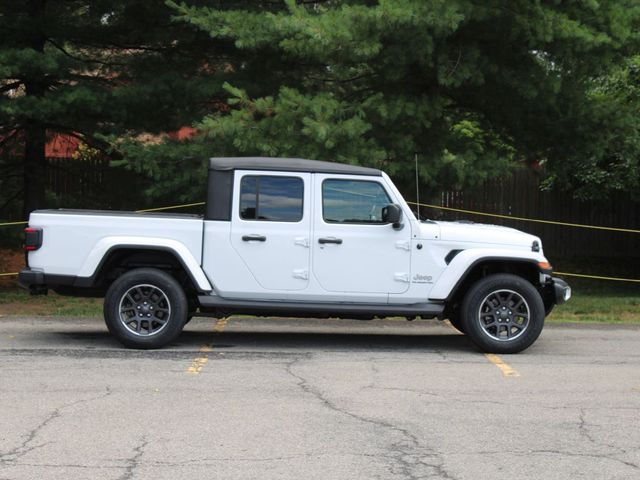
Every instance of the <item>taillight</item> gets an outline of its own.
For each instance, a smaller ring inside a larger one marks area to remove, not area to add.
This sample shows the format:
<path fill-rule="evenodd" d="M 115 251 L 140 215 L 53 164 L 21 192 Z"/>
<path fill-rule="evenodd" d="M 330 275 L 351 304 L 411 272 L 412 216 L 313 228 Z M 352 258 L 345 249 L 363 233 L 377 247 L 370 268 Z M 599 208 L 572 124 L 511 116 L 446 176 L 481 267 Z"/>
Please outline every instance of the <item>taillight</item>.
<path fill-rule="evenodd" d="M 33 251 L 38 250 L 42 246 L 43 238 L 43 233 L 41 228 L 37 227 L 26 227 L 25 230 L 25 245 L 24 247 L 25 251 Z"/>

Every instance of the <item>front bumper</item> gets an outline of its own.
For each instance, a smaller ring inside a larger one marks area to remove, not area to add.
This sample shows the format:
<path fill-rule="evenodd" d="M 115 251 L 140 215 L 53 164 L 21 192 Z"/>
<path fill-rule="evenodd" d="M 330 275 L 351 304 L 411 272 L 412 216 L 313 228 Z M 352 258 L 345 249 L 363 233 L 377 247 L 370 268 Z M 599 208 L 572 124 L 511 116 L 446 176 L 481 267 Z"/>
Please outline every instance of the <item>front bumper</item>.
<path fill-rule="evenodd" d="M 562 304 L 566 302 L 571 298 L 572 294 L 571 288 L 566 281 L 557 277 L 552 277 L 551 279 L 553 286 L 555 297 L 555 303 L 558 305 Z"/>

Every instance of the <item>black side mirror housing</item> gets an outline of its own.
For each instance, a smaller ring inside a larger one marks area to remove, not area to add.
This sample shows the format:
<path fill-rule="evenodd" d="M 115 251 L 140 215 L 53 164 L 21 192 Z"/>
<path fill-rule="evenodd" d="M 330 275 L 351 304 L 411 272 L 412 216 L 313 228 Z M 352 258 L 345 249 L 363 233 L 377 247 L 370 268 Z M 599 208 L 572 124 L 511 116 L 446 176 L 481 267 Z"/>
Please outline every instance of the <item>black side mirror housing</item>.
<path fill-rule="evenodd" d="M 382 220 L 386 223 L 391 223 L 393 228 L 399 230 L 403 228 L 402 217 L 402 210 L 400 206 L 396 204 L 390 204 L 382 208 Z"/>

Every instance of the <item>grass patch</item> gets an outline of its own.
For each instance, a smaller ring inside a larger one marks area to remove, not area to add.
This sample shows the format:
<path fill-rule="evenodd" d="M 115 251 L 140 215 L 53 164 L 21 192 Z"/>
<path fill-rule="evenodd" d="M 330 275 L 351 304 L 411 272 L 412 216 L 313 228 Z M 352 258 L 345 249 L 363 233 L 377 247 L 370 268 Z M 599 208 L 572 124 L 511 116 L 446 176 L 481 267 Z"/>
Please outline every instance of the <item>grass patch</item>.
<path fill-rule="evenodd" d="M 51 292 L 47 295 L 42 295 L 32 296 L 26 290 L 18 289 L 2 289 L 0 292 L 0 315 L 41 316 L 102 316 L 102 304 L 103 300 L 99 298 L 85 298 L 61 296 Z"/>
<path fill-rule="evenodd" d="M 573 297 L 568 303 L 556 307 L 546 321 L 552 322 L 571 322 L 640 324 L 640 286 L 611 282 L 600 282 L 576 279 L 567 279 L 573 290 Z"/>

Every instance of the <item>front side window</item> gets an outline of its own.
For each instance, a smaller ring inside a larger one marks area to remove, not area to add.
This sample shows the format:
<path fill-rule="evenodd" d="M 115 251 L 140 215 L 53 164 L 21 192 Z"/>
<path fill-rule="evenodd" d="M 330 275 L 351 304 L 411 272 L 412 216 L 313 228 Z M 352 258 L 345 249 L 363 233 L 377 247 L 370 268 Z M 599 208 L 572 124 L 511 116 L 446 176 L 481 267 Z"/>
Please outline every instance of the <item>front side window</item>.
<path fill-rule="evenodd" d="M 333 180 L 325 180 L 322 185 L 323 217 L 327 223 L 359 223 L 380 224 L 385 223 L 382 219 L 382 209 L 392 202 L 381 184 L 373 181 L 345 180 L 337 179 Z"/>
<path fill-rule="evenodd" d="M 296 222 L 301 221 L 303 214 L 303 199 L 304 187 L 303 180 L 298 177 L 291 177 L 256 175 L 247 175 L 242 178 L 240 188 L 240 217 L 245 220 Z"/>

